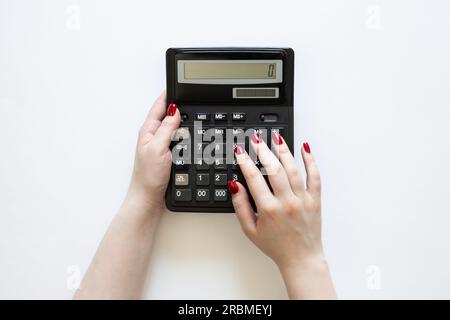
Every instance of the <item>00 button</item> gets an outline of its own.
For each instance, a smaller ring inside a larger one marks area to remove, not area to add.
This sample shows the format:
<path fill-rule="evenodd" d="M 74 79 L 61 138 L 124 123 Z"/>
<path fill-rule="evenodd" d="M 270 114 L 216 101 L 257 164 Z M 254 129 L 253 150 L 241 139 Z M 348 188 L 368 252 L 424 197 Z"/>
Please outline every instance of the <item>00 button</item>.
<path fill-rule="evenodd" d="M 197 189 L 196 194 L 196 200 L 199 201 L 209 201 L 209 190 L 207 189 Z"/>

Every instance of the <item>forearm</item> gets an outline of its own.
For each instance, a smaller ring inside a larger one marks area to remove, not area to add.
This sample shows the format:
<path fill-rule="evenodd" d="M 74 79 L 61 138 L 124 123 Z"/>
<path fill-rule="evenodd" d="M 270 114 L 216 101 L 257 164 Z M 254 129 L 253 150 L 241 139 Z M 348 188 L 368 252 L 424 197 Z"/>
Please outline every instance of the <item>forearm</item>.
<path fill-rule="evenodd" d="M 153 208 L 138 196 L 129 193 L 119 211 L 110 225 L 84 278 L 80 288 L 75 295 L 74 299 L 135 299 L 140 298 L 145 280 L 155 231 L 160 219 L 160 212 L 150 212 L 154 210 L 161 210 Z"/>
<path fill-rule="evenodd" d="M 327 262 L 323 257 L 316 257 L 318 258 L 305 259 L 301 262 L 297 263 L 293 263 L 285 266 L 279 266 L 283 278 L 288 292 L 289 298 L 292 299 L 306 300 L 313 299 L 337 299 Z"/>

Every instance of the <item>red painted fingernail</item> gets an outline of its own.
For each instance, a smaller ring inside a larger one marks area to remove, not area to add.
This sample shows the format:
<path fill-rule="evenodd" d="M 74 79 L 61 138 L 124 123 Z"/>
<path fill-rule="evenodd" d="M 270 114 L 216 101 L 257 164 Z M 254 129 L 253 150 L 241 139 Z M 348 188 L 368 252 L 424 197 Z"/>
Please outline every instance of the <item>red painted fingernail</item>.
<path fill-rule="evenodd" d="M 239 188 L 236 182 L 234 181 L 228 181 L 227 185 L 229 190 L 231 193 L 232 194 L 236 194 L 239 190 Z"/>
<path fill-rule="evenodd" d="M 170 116 L 174 116 L 176 112 L 177 108 L 177 105 L 173 103 L 169 104 L 169 105 L 167 109 L 167 115 Z"/>
<path fill-rule="evenodd" d="M 244 153 L 244 149 L 242 147 L 238 146 L 236 146 L 234 150 L 235 153 L 241 155 L 239 154 L 243 154 Z"/>
<path fill-rule="evenodd" d="M 255 144 L 259 144 L 261 141 L 260 134 L 258 133 L 253 133 L 252 136 L 252 140 Z"/>
<path fill-rule="evenodd" d="M 303 145 L 303 147 L 306 153 L 311 153 L 310 147 L 308 143 L 309 142 L 304 142 Z"/>
<path fill-rule="evenodd" d="M 272 140 L 273 140 L 275 144 L 280 145 L 283 143 L 283 140 L 280 134 L 276 132 L 272 132 Z"/>

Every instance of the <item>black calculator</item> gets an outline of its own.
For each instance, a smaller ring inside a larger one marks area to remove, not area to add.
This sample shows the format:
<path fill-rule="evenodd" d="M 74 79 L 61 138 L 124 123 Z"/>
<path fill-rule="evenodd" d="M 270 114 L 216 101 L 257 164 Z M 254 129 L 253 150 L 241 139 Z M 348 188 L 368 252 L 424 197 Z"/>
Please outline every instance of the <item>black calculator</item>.
<path fill-rule="evenodd" d="M 245 148 L 251 157 L 253 150 L 249 150 L 249 139 L 256 131 L 268 145 L 272 148 L 271 133 L 280 133 L 293 153 L 294 117 L 293 111 L 294 71 L 294 51 L 290 48 L 169 48 L 166 53 L 167 91 L 167 102 L 177 104 L 182 120 L 180 127 L 173 135 L 171 147 L 173 161 L 170 179 L 166 194 L 166 204 L 169 210 L 180 212 L 234 212 L 227 186 L 227 181 L 239 181 L 246 187 L 245 180 L 234 157 L 234 148 L 238 147 Z M 262 169 L 257 157 L 253 156 L 256 165 Z"/>

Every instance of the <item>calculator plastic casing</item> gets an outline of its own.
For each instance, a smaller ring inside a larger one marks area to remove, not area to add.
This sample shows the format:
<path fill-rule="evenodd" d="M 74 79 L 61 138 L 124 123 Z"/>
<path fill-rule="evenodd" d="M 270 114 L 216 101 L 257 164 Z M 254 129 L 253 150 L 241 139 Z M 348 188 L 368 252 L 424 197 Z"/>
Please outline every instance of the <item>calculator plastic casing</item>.
<path fill-rule="evenodd" d="M 293 140 L 294 134 L 294 51 L 290 48 L 254 48 L 231 47 L 227 48 L 171 48 L 166 51 L 167 104 L 175 103 L 182 114 L 186 114 L 189 118 L 181 123 L 180 127 L 188 127 L 192 130 L 194 122 L 194 118 L 197 113 L 211 113 L 211 119 L 205 127 L 217 127 L 229 129 L 237 127 L 244 128 L 251 128 L 268 127 L 261 119 L 261 114 L 276 114 L 279 121 L 275 124 L 270 124 L 270 127 L 280 127 L 284 128 L 283 138 L 294 155 L 294 148 Z M 281 59 L 283 63 L 283 75 L 281 83 L 259 84 L 194 84 L 178 83 L 177 60 L 253 60 L 257 59 L 262 60 Z M 197 203 L 194 192 L 191 202 L 177 203 L 174 199 L 174 192 L 176 188 L 174 183 L 175 167 L 172 163 L 171 175 L 166 194 L 166 204 L 168 209 L 175 212 L 234 212 L 230 193 L 226 202 L 220 202 Z M 234 87 L 249 87 L 254 88 L 279 87 L 279 99 L 261 99 L 257 98 L 245 99 L 234 99 L 231 93 Z M 190 175 L 189 187 L 195 192 L 196 186 L 194 177 L 196 173 L 195 164 L 190 164 L 184 172 Z M 232 121 L 231 116 L 232 112 L 245 112 L 247 121 L 236 123 Z M 214 117 L 215 112 L 227 112 L 229 116 L 226 122 L 215 122 Z M 210 192 L 214 189 L 214 184 L 210 178 L 211 183 L 209 187 Z M 226 171 L 230 177 L 231 168 Z M 210 174 L 214 171 L 212 167 Z"/>

